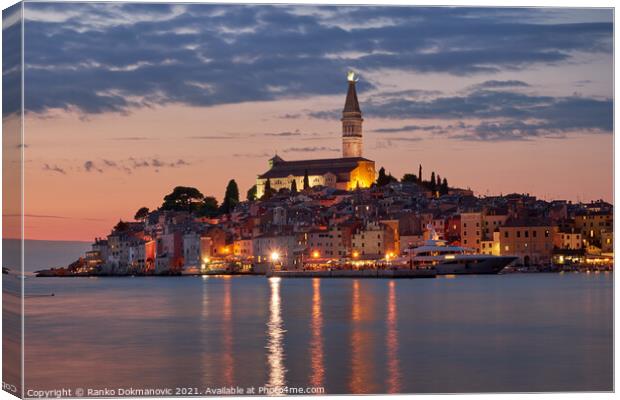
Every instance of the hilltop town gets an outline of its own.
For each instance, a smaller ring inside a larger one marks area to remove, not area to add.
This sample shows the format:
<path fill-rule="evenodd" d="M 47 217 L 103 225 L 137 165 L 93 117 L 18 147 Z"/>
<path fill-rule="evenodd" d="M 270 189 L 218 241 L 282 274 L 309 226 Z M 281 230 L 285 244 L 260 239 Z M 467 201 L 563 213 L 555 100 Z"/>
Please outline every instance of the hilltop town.
<path fill-rule="evenodd" d="M 221 206 L 214 197 L 205 196 L 196 188 L 178 187 L 165 197 L 161 206 L 153 211 L 143 208 L 137 211 L 134 222 L 120 221 L 106 238 L 97 238 L 88 253 L 67 267 L 40 272 L 43 276 L 102 275 L 148 275 L 226 273 L 265 273 L 272 268 L 286 270 L 385 268 L 407 250 L 420 246 L 432 235 L 452 246 L 461 246 L 474 254 L 517 257 L 513 265 L 518 268 L 544 270 L 562 267 L 610 267 L 613 262 L 613 206 L 601 200 L 585 204 L 560 200 L 547 202 L 527 194 L 511 194 L 503 196 L 476 197 L 471 190 L 450 187 L 447 180 L 432 172 L 426 180 L 421 164 L 416 174 L 408 172 L 399 181 L 382 168 L 376 173 L 374 161 L 363 157 L 362 113 L 356 91 L 357 76 L 349 71 L 347 92 L 342 115 L 342 158 L 287 161 L 276 155 L 269 160 L 269 170 L 257 176 L 256 183 L 248 192 L 246 201 L 241 202 L 236 182 L 231 179 Z"/>
<path fill-rule="evenodd" d="M 430 224 L 439 236 L 452 244 L 464 246 L 477 253 L 517 256 L 517 266 L 584 265 L 611 264 L 613 259 L 613 206 L 602 201 L 584 204 L 567 201 L 543 201 L 526 194 L 514 194 L 492 197 L 476 197 L 468 190 L 451 189 L 441 196 L 414 182 L 393 181 L 382 185 L 351 191 L 322 187 L 314 187 L 296 192 L 282 190 L 266 199 L 240 202 L 230 212 L 215 216 L 199 216 L 200 212 L 162 209 L 138 216 L 139 221 L 119 223 L 106 238 L 97 239 L 84 257 L 56 274 L 106 275 L 193 274 L 216 272 L 245 272 L 264 273 L 271 263 L 274 252 L 278 254 L 278 264 L 288 269 L 304 269 L 308 263 L 329 265 L 354 261 L 377 261 L 399 254 L 403 249 L 420 245 L 428 236 L 427 228 Z M 178 207 L 199 205 L 199 196 Z"/>

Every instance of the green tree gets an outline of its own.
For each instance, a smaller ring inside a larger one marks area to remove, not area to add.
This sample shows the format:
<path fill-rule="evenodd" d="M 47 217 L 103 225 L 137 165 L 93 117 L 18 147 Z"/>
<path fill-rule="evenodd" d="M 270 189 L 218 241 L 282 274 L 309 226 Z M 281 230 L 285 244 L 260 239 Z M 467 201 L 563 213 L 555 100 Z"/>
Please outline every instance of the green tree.
<path fill-rule="evenodd" d="M 431 174 L 431 178 L 429 186 L 429 189 L 434 192 L 435 192 L 436 188 L 435 172 L 433 171 Z"/>
<path fill-rule="evenodd" d="M 265 184 L 264 193 L 261 199 L 266 200 L 270 198 L 272 194 L 272 191 L 270 179 L 268 178 Z"/>
<path fill-rule="evenodd" d="M 449 188 L 448 183 L 446 178 L 443 178 L 443 180 L 441 184 L 441 194 L 448 194 Z"/>
<path fill-rule="evenodd" d="M 419 164 L 419 167 L 418 178 L 421 183 L 423 181 L 422 172 L 422 166 L 423 165 Z"/>
<path fill-rule="evenodd" d="M 291 188 L 290 189 L 291 193 L 296 194 L 298 192 L 297 187 L 296 181 L 294 178 L 291 184 Z"/>
<path fill-rule="evenodd" d="M 255 201 L 257 198 L 257 187 L 255 183 L 247 192 L 247 193 L 246 197 L 248 201 Z"/>
<path fill-rule="evenodd" d="M 396 182 L 397 180 L 390 174 L 386 174 L 384 167 L 381 167 L 379 171 L 377 180 L 376 182 L 377 186 L 384 186 L 392 182 Z"/>
<path fill-rule="evenodd" d="M 200 204 L 204 197 L 204 196 L 197 188 L 178 186 L 174 188 L 172 192 L 164 197 L 164 201 L 161 207 L 163 210 L 186 211 L 194 211 Z"/>
<path fill-rule="evenodd" d="M 145 221 L 148 216 L 150 211 L 149 208 L 145 207 L 141 207 L 136 213 L 134 217 L 135 220 L 138 221 Z"/>
<path fill-rule="evenodd" d="M 407 173 L 405 174 L 404 174 L 401 180 L 402 183 L 415 183 L 417 182 L 417 178 L 416 175 L 408 173 Z"/>
<path fill-rule="evenodd" d="M 127 223 L 121 220 L 119 220 L 119 222 L 114 226 L 113 230 L 117 232 L 123 232 L 128 230 L 129 226 Z"/>
<path fill-rule="evenodd" d="M 306 190 L 310 188 L 309 178 L 308 174 L 308 170 L 306 169 L 304 173 L 303 184 L 303 190 Z"/>
<path fill-rule="evenodd" d="M 239 191 L 238 186 L 235 180 L 231 179 L 227 185 L 225 193 L 223 202 L 220 210 L 224 213 L 229 213 L 233 211 L 235 207 L 239 202 Z"/>
<path fill-rule="evenodd" d="M 378 173 L 376 183 L 378 186 L 382 186 L 386 184 L 387 177 L 385 172 L 385 168 L 383 167 L 381 167 Z"/>
<path fill-rule="evenodd" d="M 198 214 L 201 216 L 211 217 L 218 216 L 219 212 L 218 202 L 216 198 L 211 196 L 205 196 L 203 201 L 198 210 Z"/>

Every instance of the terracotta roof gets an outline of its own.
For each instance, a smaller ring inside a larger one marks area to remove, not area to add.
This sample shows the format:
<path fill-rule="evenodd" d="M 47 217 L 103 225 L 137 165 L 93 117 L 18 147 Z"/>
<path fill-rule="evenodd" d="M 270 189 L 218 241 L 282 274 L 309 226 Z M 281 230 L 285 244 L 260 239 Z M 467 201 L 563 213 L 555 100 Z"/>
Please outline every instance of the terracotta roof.
<path fill-rule="evenodd" d="M 309 175 L 323 175 L 329 172 L 333 173 L 338 177 L 339 174 L 350 172 L 357 167 L 360 161 L 372 161 L 362 157 L 354 157 L 352 158 L 318 159 L 312 160 L 286 161 L 281 161 L 274 165 L 270 170 L 259 176 L 260 179 L 275 178 L 282 178 L 290 175 L 297 176 L 304 176 L 306 169 Z"/>

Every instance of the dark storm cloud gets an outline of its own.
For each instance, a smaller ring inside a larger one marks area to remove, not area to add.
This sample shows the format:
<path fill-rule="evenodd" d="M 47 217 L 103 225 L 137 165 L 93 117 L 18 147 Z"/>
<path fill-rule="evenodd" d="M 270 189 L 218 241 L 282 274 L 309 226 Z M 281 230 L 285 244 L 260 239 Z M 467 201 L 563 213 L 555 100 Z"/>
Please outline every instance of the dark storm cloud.
<path fill-rule="evenodd" d="M 2 109 L 3 117 L 5 118 L 12 114 L 19 112 L 21 108 L 21 94 L 22 96 L 21 77 L 22 72 L 21 63 L 21 25 L 19 17 L 21 12 L 21 3 L 18 3 L 2 11 L 3 26 L 2 31 L 2 80 L 3 84 L 2 97 Z"/>
<path fill-rule="evenodd" d="M 574 52 L 611 54 L 612 22 L 556 23 L 534 23 L 548 15 L 547 11 L 535 9 L 489 9 L 389 7 L 307 7 L 318 11 L 312 15 L 299 15 L 300 6 L 229 6 L 211 5 L 27 3 L 26 10 L 26 107 L 29 111 L 44 112 L 50 108 L 76 109 L 84 113 L 130 112 L 132 108 L 175 103 L 198 106 L 342 93 L 342 77 L 347 68 L 361 69 L 368 72 L 388 68 L 412 72 L 438 72 L 463 75 L 522 69 L 528 65 L 571 62 Z M 376 82 L 361 80 L 361 91 L 376 87 Z"/>
<path fill-rule="evenodd" d="M 366 114 L 376 117 L 396 119 L 433 119 L 455 121 L 449 124 L 440 126 L 409 125 L 393 128 L 378 128 L 373 131 L 380 133 L 400 133 L 428 131 L 434 134 L 443 134 L 453 138 L 472 140 L 524 140 L 536 137 L 561 137 L 568 133 L 577 131 L 609 134 L 613 132 L 613 100 L 571 96 L 565 97 L 543 96 L 495 90 L 477 90 L 461 96 L 449 96 L 419 101 L 394 98 L 379 102 L 370 102 L 366 107 Z M 476 124 L 465 124 L 463 120 L 482 120 Z M 325 114 L 336 112 L 328 110 Z"/>

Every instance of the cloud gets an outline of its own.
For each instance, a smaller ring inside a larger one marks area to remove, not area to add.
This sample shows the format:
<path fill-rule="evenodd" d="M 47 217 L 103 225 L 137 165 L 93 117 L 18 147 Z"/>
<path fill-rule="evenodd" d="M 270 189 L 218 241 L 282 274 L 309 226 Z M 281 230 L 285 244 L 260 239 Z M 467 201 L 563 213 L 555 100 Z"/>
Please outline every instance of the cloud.
<path fill-rule="evenodd" d="M 265 136 L 287 137 L 296 136 L 301 136 L 302 134 L 298 129 L 292 132 L 289 131 L 276 133 L 265 133 Z"/>
<path fill-rule="evenodd" d="M 112 138 L 109 140 L 122 141 L 145 141 L 152 140 L 155 138 L 147 137 L 139 137 L 135 136 L 137 137 L 122 137 Z"/>
<path fill-rule="evenodd" d="M 269 158 L 274 155 L 266 152 L 260 152 L 258 153 L 236 153 L 232 154 L 233 157 L 242 158 Z"/>
<path fill-rule="evenodd" d="M 434 131 L 444 129 L 440 126 L 436 125 L 427 126 L 413 125 L 406 125 L 401 127 L 391 128 L 378 128 L 373 130 L 373 132 L 382 133 L 392 133 L 405 132 L 428 131 Z"/>
<path fill-rule="evenodd" d="M 278 116 L 278 118 L 283 119 L 298 119 L 302 117 L 302 115 L 298 113 L 288 113 Z"/>
<path fill-rule="evenodd" d="M 43 170 L 45 171 L 49 171 L 59 173 L 63 175 L 66 175 L 66 171 L 62 168 L 56 165 L 50 165 L 46 163 L 45 165 L 44 163 Z"/>
<path fill-rule="evenodd" d="M 89 160 L 84 163 L 84 169 L 88 172 L 96 171 L 102 173 L 100 172 L 104 172 L 99 168 L 97 167 L 93 161 L 92 161 Z"/>
<path fill-rule="evenodd" d="M 94 218 L 76 218 L 64 216 L 54 215 L 48 215 L 28 214 L 24 214 L 25 219 L 26 218 L 30 218 L 51 219 L 74 219 L 78 220 L 95 221 L 104 221 L 104 219 Z M 10 214 L 4 216 L 12 217 L 16 217 L 21 216 L 18 214 Z"/>
<path fill-rule="evenodd" d="M 496 80 L 488 80 L 481 83 L 470 86 L 470 89 L 476 89 L 474 90 L 483 89 L 508 88 L 515 87 L 529 87 L 530 85 L 525 82 L 518 80 L 506 80 L 502 81 Z"/>
<path fill-rule="evenodd" d="M 564 9 L 561 16 L 539 9 L 426 8 L 420 7 L 339 7 L 189 4 L 185 5 L 104 3 L 32 3 L 24 4 L 28 28 L 25 32 L 28 55 L 25 76 L 30 85 L 25 100 L 27 111 L 43 113 L 51 109 L 77 110 L 84 114 L 110 112 L 126 113 L 135 108 L 174 104 L 206 107 L 223 104 L 339 94 L 346 88 L 342 78 L 346 70 L 352 68 L 362 71 L 362 77 L 388 68 L 406 75 L 430 72 L 461 76 L 520 70 L 535 65 L 575 63 L 577 54 L 592 54 L 612 60 L 612 10 L 603 10 L 595 15 L 576 9 Z M 361 92 L 376 88 L 378 82 L 363 79 L 359 84 Z"/>
<path fill-rule="evenodd" d="M 382 138 L 381 140 L 377 140 L 375 147 L 377 149 L 383 149 L 392 147 L 398 145 L 394 142 L 418 142 L 423 139 L 419 137 L 391 137 L 389 138 Z"/>
<path fill-rule="evenodd" d="M 187 139 L 198 140 L 221 140 L 238 139 L 239 137 L 240 136 L 226 135 L 203 135 L 199 136 L 192 136 L 186 137 Z"/>
<path fill-rule="evenodd" d="M 365 107 L 367 116 L 397 120 L 426 119 L 453 121 L 449 124 L 429 126 L 417 125 L 406 125 L 399 128 L 379 128 L 374 131 L 381 133 L 389 133 L 425 131 L 435 134 L 444 134 L 448 137 L 459 139 L 484 140 L 521 140 L 539 137 L 560 137 L 572 133 L 596 133 L 611 134 L 613 130 L 613 100 L 608 98 L 583 97 L 578 95 L 568 96 L 546 96 L 501 90 L 477 90 L 458 96 L 443 96 L 428 100 L 413 100 L 396 97 L 383 99 L 379 102 L 371 100 Z M 325 111 L 321 113 L 332 113 L 336 111 Z M 473 120 L 482 122 L 467 122 Z"/>
<path fill-rule="evenodd" d="M 83 171 L 87 173 L 96 172 L 103 173 L 116 172 L 114 171 L 130 174 L 137 170 L 151 170 L 157 172 L 163 168 L 180 168 L 193 165 L 190 161 L 183 159 L 178 159 L 170 161 L 157 157 L 138 158 L 131 157 L 124 159 L 113 160 L 107 159 L 102 159 L 97 161 L 89 160 L 85 161 L 79 166 L 74 165 L 66 167 L 61 167 L 55 164 L 43 164 L 43 170 L 58 173 L 63 175 L 67 174 L 66 170 L 73 171 Z"/>
<path fill-rule="evenodd" d="M 324 146 L 315 146 L 313 147 L 292 147 L 281 150 L 285 153 L 294 152 L 301 152 L 305 153 L 312 152 L 340 152 L 341 150 L 337 148 L 326 147 Z"/>

